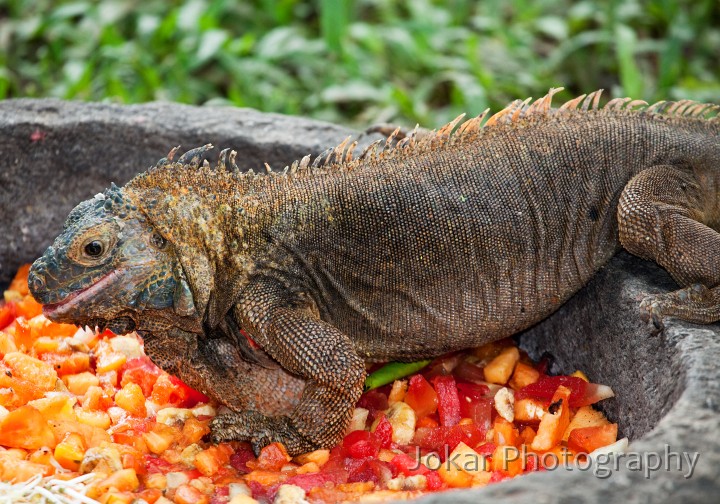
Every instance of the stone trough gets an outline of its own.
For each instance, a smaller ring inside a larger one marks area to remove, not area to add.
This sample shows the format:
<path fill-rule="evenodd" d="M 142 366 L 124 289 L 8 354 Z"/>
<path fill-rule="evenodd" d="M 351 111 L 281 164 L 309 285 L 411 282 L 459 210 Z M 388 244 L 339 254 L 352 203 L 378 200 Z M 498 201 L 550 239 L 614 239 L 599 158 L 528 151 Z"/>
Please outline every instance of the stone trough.
<path fill-rule="evenodd" d="M 583 369 L 592 380 L 612 386 L 618 397 L 603 402 L 605 413 L 620 424 L 621 434 L 632 441 L 626 457 L 582 471 L 578 468 L 537 473 L 480 489 L 447 492 L 422 498 L 423 503 L 480 502 L 501 498 L 503 502 L 570 503 L 720 502 L 720 325 L 698 326 L 668 319 L 665 333 L 653 336 L 649 327 L 639 320 L 637 306 L 644 295 L 676 288 L 667 273 L 652 264 L 621 253 L 587 286 L 553 316 L 520 336 L 521 345 L 535 358 L 547 351 L 555 357 L 556 372 Z M 239 166 L 260 168 L 265 161 L 277 169 L 308 153 L 318 153 L 356 132 L 327 123 L 233 108 L 201 107 L 157 103 L 135 106 L 78 103 L 49 100 L 13 100 L 0 103 L 0 287 L 5 287 L 20 264 L 36 258 L 59 232 L 66 214 L 75 204 L 105 189 L 112 182 L 122 184 L 163 157 L 171 147 L 180 144 L 188 148 L 211 142 L 219 149 L 231 147 L 237 150 Z"/>

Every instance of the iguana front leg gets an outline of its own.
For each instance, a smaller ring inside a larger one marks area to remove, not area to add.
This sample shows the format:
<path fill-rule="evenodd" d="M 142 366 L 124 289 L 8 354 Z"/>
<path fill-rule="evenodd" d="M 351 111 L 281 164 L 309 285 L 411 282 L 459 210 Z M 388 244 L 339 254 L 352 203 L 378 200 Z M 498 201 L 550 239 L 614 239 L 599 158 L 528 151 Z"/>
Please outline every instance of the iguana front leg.
<path fill-rule="evenodd" d="M 335 444 L 340 440 L 350 420 L 355 403 L 361 395 L 365 376 L 364 362 L 357 354 L 350 339 L 336 328 L 312 315 L 307 310 L 294 306 L 293 300 L 284 288 L 276 280 L 262 277 L 252 280 L 234 309 L 238 322 L 253 339 L 286 370 L 304 379 L 306 383 L 300 402 L 287 416 L 265 416 L 253 411 L 227 414 L 217 417 L 212 424 L 214 440 L 221 441 L 234 439 L 249 440 L 256 450 L 272 442 L 278 441 L 284 443 L 289 453 L 296 454 Z"/>
<path fill-rule="evenodd" d="M 163 333 L 142 332 L 146 352 L 156 365 L 179 378 L 185 383 L 234 410 L 250 410 L 259 411 L 269 414 L 275 414 L 291 410 L 299 401 L 304 385 L 302 380 L 288 373 L 280 367 L 268 369 L 242 359 L 233 341 L 222 338 L 208 338 L 176 328 L 171 328 Z"/>
<path fill-rule="evenodd" d="M 646 259 L 653 260 L 666 269 L 683 288 L 674 292 L 648 297 L 641 303 L 642 317 L 653 322 L 657 329 L 662 329 L 662 316 L 675 316 L 694 323 L 711 323 L 720 320 L 720 233 L 710 225 L 718 223 L 717 195 L 713 189 L 712 177 L 703 181 L 698 180 L 695 172 L 675 166 L 659 165 L 641 172 L 628 183 L 622 194 L 618 208 L 619 235 L 622 245 L 632 253 Z M 704 173 L 714 173 L 708 168 Z"/>

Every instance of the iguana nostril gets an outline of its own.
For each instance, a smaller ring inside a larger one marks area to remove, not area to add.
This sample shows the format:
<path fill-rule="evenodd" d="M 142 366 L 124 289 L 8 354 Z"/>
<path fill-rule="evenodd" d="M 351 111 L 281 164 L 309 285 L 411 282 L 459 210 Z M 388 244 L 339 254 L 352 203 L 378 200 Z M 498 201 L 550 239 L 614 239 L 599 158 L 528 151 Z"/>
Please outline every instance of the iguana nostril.
<path fill-rule="evenodd" d="M 32 293 L 37 293 L 41 291 L 45 286 L 45 281 L 43 277 L 34 272 L 30 272 L 29 286 Z"/>

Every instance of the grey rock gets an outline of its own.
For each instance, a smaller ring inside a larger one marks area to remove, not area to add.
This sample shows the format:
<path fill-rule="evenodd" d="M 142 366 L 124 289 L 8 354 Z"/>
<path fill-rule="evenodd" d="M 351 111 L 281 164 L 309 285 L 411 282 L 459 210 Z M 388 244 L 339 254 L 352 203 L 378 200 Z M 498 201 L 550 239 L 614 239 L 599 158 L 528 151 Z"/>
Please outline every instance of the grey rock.
<path fill-rule="evenodd" d="M 551 317 L 517 337 L 523 346 L 535 359 L 548 351 L 554 358 L 554 372 L 570 372 L 581 368 L 592 380 L 612 386 L 617 396 L 601 404 L 610 419 L 619 423 L 622 436 L 631 438 L 630 454 L 611 462 L 582 471 L 559 469 L 521 477 L 482 488 L 434 494 L 417 501 L 429 503 L 474 503 L 500 499 L 504 502 L 563 503 L 654 502 L 720 503 L 720 326 L 698 326 L 668 319 L 666 331 L 656 336 L 639 318 L 637 306 L 644 296 L 677 288 L 667 274 L 655 265 L 621 252 L 581 291 Z M 354 132 L 348 129 L 316 121 L 224 107 L 197 107 L 157 103 L 131 106 L 77 103 L 52 100 L 13 100 L 0 103 L 0 285 L 5 285 L 20 264 L 34 260 L 57 234 L 66 215 L 75 204 L 106 188 L 112 180 L 120 185 L 164 156 L 172 146 L 180 144 L 188 148 L 210 142 L 220 148 L 236 148 L 240 167 L 260 169 L 265 161 L 279 168 L 308 153 L 318 153 Z M 698 457 L 691 476 L 688 460 L 674 457 L 673 453 Z M 645 473 L 649 463 L 661 467 Z M 662 468 L 669 461 L 671 469 Z"/>

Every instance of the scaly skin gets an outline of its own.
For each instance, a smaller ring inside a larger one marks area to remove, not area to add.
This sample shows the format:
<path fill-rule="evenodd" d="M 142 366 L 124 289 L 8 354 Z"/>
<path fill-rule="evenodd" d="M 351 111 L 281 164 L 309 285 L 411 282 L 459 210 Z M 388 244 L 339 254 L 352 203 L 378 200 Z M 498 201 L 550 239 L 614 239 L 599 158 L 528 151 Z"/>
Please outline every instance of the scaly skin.
<path fill-rule="evenodd" d="M 341 438 L 363 386 L 366 361 L 411 361 L 477 345 L 513 334 L 545 318 L 583 286 L 622 247 L 664 266 L 684 289 L 644 301 L 641 312 L 660 328 L 664 314 L 706 324 L 720 319 L 720 233 L 720 121 L 706 118 L 715 109 L 689 102 L 641 107 L 620 99 L 598 109 L 599 92 L 572 101 L 557 110 L 549 108 L 553 91 L 532 105 L 517 101 L 479 127 L 481 117 L 467 122 L 451 135 L 454 125 L 353 159 L 345 143 L 309 167 L 308 157 L 281 174 L 256 175 L 226 168 L 227 152 L 216 169 L 200 161 L 208 146 L 188 152 L 175 163 L 171 155 L 121 189 L 115 187 L 74 209 L 63 233 L 31 270 L 30 288 L 52 320 L 102 324 L 121 331 L 136 329 L 146 338 L 147 352 L 157 363 L 235 410 L 213 421 L 214 439 L 249 439 L 257 449 L 273 441 L 284 442 L 292 454 L 335 444 Z"/>

